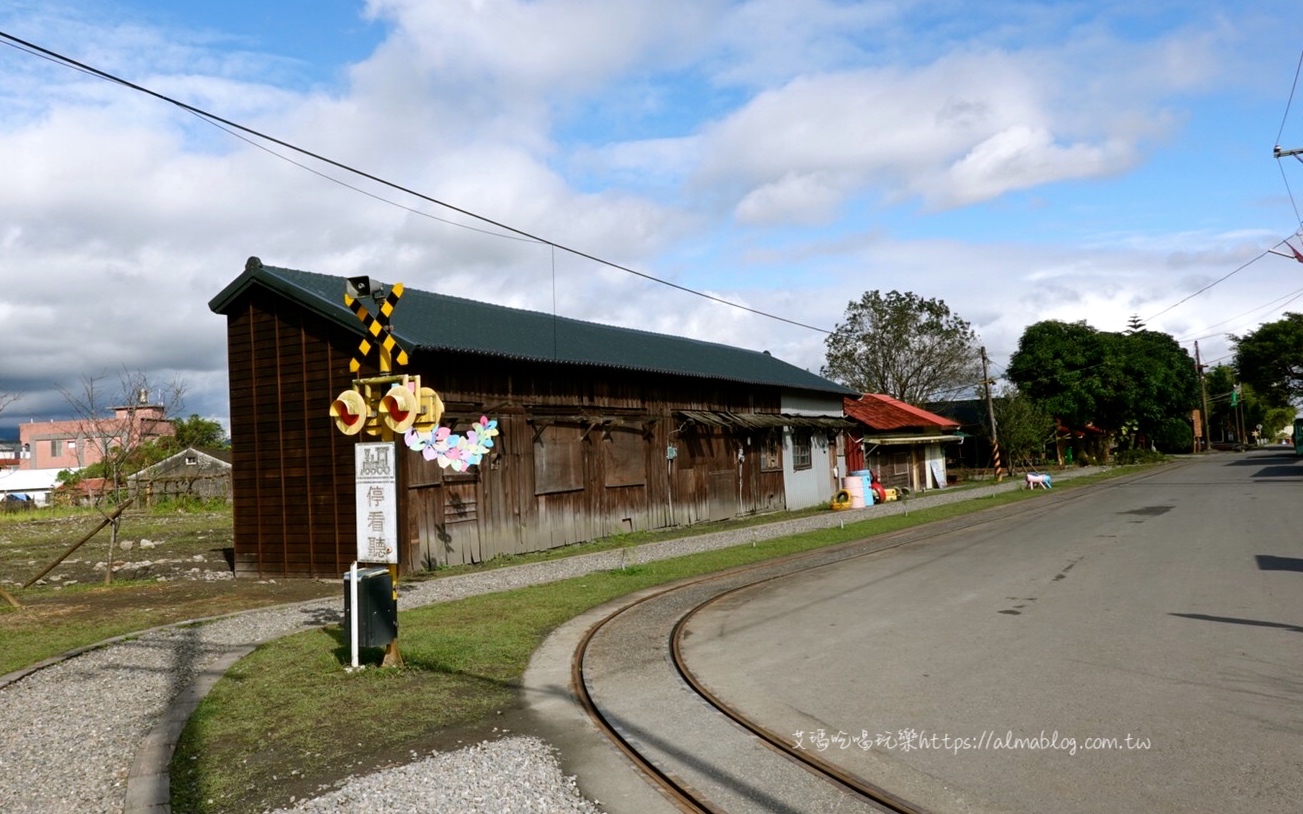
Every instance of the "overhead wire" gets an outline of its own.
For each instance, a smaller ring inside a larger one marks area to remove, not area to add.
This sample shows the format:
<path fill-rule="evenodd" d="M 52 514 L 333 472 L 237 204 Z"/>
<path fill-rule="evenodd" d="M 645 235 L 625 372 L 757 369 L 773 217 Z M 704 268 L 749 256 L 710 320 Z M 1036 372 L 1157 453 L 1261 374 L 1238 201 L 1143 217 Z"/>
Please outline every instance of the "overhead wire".
<path fill-rule="evenodd" d="M 381 202 L 438 222 L 491 236 L 545 245 L 614 269 L 720 304 L 798 327 L 826 334 L 834 331 L 763 311 L 657 277 L 528 232 L 417 191 L 238 123 L 4 32 L 0 30 L 0 40 L 23 52 L 155 98 L 189 113 L 204 122 L 270 155 L 333 183 Z M 259 139 L 392 189 L 489 225 L 500 231 L 493 231 L 446 219 L 382 196 L 307 165 L 254 140 Z M 1146 321 L 1151 321 L 1236 275 L 1272 251 L 1266 250 L 1225 275 L 1149 317 Z M 1278 136 L 1282 135 L 1303 65 L 1302 52 Z M 954 392 L 982 384 L 977 382 L 943 391 Z M 1273 249 L 1287 243 L 1281 240 Z"/>
<path fill-rule="evenodd" d="M 1143 321 L 1147 323 L 1224 282 L 1263 258 L 1282 245 L 1290 246 L 1288 239 L 1284 239 L 1223 276 L 1172 304 Z M 1283 308 L 1303 296 L 1303 288 L 1236 316 L 1205 327 L 1205 329 L 1232 322 L 1254 312 L 1270 307 L 1283 300 L 1277 308 Z M 1279 143 L 1284 131 L 1303 67 L 1303 50 L 1301 53 L 1276 140 L 1277 148 L 1277 158 L 1279 159 Z M 1295 235 L 1303 235 L 1303 221 L 1283 167 L 1281 172 L 1296 218 L 1301 228 Z M 1095 368 L 1104 366 L 1110 362 L 1100 362 L 1070 371 L 1061 371 L 1059 375 L 1085 373 Z M 931 395 L 934 401 L 936 396 L 979 386 L 984 382 L 979 381 L 970 385 L 939 391 Z M 1207 360 L 1206 365 L 1232 358 L 1235 354 L 1226 354 L 1215 359 Z M 1178 342 L 1193 341 L 1219 335 L 1209 334 L 1204 336 L 1174 340 Z M 1035 381 L 1049 381 L 1054 377 L 1046 377 Z M 1303 156 L 1294 155 L 1303 164 Z"/>
<path fill-rule="evenodd" d="M 1242 271 L 1272 252 L 1270 249 L 1263 251 L 1256 256 L 1220 278 L 1181 299 L 1159 312 L 1145 319 L 1144 322 L 1148 323 L 1186 302 L 1216 286 Z M 1288 241 L 1283 240 L 1272 246 L 1273 249 Z"/>
<path fill-rule="evenodd" d="M 1235 321 L 1254 313 L 1269 308 L 1279 311 L 1303 296 L 1303 289 L 1298 289 L 1256 308 L 1251 309 L 1236 316 L 1210 325 L 1204 326 L 1204 330 L 1206 330 Z M 1220 336 L 1222 331 L 1198 336 L 1189 336 L 1176 340 L 1180 342 L 1197 341 Z"/>
<path fill-rule="evenodd" d="M 1296 70 L 1289 94 L 1276 140 L 1276 144 L 1279 145 L 1285 128 L 1292 103 L 1293 98 L 1297 88 L 1300 76 L 1300 72 L 1303 72 L 1303 50 L 1301 50 L 1299 60 L 1296 66 Z"/>
<path fill-rule="evenodd" d="M 1280 162 L 1282 155 L 1280 145 L 1282 136 L 1287 123 L 1293 100 L 1299 82 L 1300 72 L 1303 68 L 1303 51 L 1301 51 L 1295 74 L 1275 142 L 1275 153 L 1279 169 L 1297 222 L 1303 225 L 1303 215 L 1300 215 L 1299 209 L 1283 166 Z M 1300 157 L 1296 153 L 1292 153 L 1296 159 Z"/>
<path fill-rule="evenodd" d="M 832 330 L 815 326 L 753 308 L 649 274 L 528 232 L 412 189 L 225 118 L 184 102 L 4 32 L 0 30 L 0 40 L 25 52 L 152 97 L 190 113 L 211 124 L 221 124 L 336 168 L 510 233 L 526 240 L 536 242 L 607 267 L 723 305 L 794 326 L 825 334 L 833 334 Z M 318 172 L 318 176 L 340 183 L 335 179 Z M 267 151 L 272 155 L 288 160 L 273 151 Z M 357 189 L 344 183 L 349 189 Z M 444 221 L 459 226 L 465 225 Z"/>
<path fill-rule="evenodd" d="M 1264 257 L 1283 244 L 1289 245 L 1287 238 L 1241 265 L 1227 274 L 1149 317 L 1144 321 L 1149 322 L 1225 281 Z M 1278 162 L 1281 156 L 1280 141 L 1287 123 L 1292 103 L 1303 67 L 1303 51 L 1301 51 L 1291 88 L 1276 139 L 1275 151 Z M 1282 177 L 1295 214 L 1296 221 L 1303 227 L 1303 221 L 1283 167 L 1281 169 Z"/>

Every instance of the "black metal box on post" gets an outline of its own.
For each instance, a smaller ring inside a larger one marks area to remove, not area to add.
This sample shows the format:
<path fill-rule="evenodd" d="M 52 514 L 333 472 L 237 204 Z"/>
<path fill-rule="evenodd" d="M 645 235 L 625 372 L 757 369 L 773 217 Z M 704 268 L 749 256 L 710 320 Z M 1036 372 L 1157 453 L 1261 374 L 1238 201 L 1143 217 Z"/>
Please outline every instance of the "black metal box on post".
<path fill-rule="evenodd" d="M 397 638 L 397 605 L 393 593 L 393 584 L 389 569 L 382 567 L 357 569 L 358 641 L 359 647 L 384 647 Z M 350 586 L 351 571 L 344 573 L 344 618 L 343 627 L 346 638 L 351 635 L 353 610 Z"/>

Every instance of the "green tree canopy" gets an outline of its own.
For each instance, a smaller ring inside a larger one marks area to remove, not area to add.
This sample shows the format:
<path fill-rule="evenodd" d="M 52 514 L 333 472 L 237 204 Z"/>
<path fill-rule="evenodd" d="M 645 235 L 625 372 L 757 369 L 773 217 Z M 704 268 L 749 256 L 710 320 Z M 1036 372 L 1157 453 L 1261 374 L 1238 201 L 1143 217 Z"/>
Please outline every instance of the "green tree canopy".
<path fill-rule="evenodd" d="M 1092 424 L 1117 436 L 1120 442 L 1138 432 L 1152 438 L 1176 438 L 1170 421 L 1186 421 L 1198 404 L 1198 382 L 1192 358 L 1172 337 L 1164 333 L 1140 329 L 1125 333 L 1100 332 L 1083 322 L 1044 321 L 1027 327 L 1007 371 L 1008 378 L 1048 413 L 1077 428 Z"/>
<path fill-rule="evenodd" d="M 1034 461 L 1043 457 L 1047 447 L 1053 444 L 1055 426 L 1053 417 L 1031 399 L 1012 387 L 1006 387 L 993 401 L 998 437 L 1002 448 L 1006 453 L 1010 462 L 1016 466 L 1030 466 Z"/>
<path fill-rule="evenodd" d="M 980 381 L 980 354 L 975 333 L 969 323 L 957 316 L 940 300 L 923 298 L 913 293 L 892 291 L 884 295 L 873 289 L 848 305 L 844 320 L 826 340 L 826 363 L 821 371 L 823 375 L 860 392 L 885 394 L 908 403 L 918 403 L 973 386 Z"/>
<path fill-rule="evenodd" d="M 1279 320 L 1261 325 L 1257 330 L 1241 336 L 1230 336 L 1235 352 L 1235 367 L 1241 381 L 1247 383 L 1273 407 L 1282 407 L 1303 399 L 1303 314 L 1287 313 Z"/>
<path fill-rule="evenodd" d="M 202 448 L 224 448 L 230 444 L 223 428 L 219 422 L 204 419 L 196 414 L 191 414 L 188 418 L 174 420 L 173 425 L 176 432 L 174 439 L 177 450 L 188 447 Z"/>
<path fill-rule="evenodd" d="M 1098 338 L 1099 332 L 1084 322 L 1043 321 L 1030 326 L 1025 330 L 1006 372 L 1007 378 L 1048 413 L 1074 426 L 1083 426 L 1095 420 L 1105 393 L 1097 374 L 1105 362 L 1106 346 Z"/>
<path fill-rule="evenodd" d="M 1262 425 L 1261 437 L 1268 440 L 1282 429 L 1291 425 L 1295 414 L 1294 406 L 1279 406 L 1270 399 L 1264 398 L 1253 385 L 1240 382 L 1236 371 L 1228 365 L 1217 365 L 1207 371 L 1204 378 L 1204 388 L 1207 395 L 1211 441 L 1216 442 L 1233 440 L 1249 441 L 1258 425 Z M 1230 395 L 1238 389 L 1238 396 L 1234 401 Z"/>

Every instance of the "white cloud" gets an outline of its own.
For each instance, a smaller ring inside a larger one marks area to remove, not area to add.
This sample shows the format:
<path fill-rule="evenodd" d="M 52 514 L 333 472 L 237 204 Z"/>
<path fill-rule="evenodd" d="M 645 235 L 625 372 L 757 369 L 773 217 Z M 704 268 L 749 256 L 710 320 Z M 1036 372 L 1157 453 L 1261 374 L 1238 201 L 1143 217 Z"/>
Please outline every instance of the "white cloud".
<path fill-rule="evenodd" d="M 1082 144 L 1059 146 L 1047 130 L 1015 125 L 994 134 L 976 145 L 961 159 L 951 165 L 941 199 L 951 205 L 974 203 L 994 198 L 1008 191 L 1026 189 L 1062 180 L 1098 177 L 1119 172 L 1135 163 L 1134 151 L 1127 145 L 1115 142 L 1097 146 Z"/>
<path fill-rule="evenodd" d="M 847 192 L 828 172 L 787 173 L 783 177 L 752 190 L 745 195 L 736 208 L 737 219 L 744 224 L 761 226 L 772 223 L 795 223 L 818 224 L 832 219 L 840 202 Z"/>
<path fill-rule="evenodd" d="M 511 0 L 457 0 L 435 4 L 420 0 L 369 0 L 368 9 L 373 15 L 394 21 L 402 44 L 412 49 L 413 65 L 443 86 L 464 88 L 467 80 L 479 83 L 493 95 L 515 99 L 522 93 L 547 94 L 593 90 L 649 56 L 671 63 L 707 30 L 714 3 L 683 0 L 649 3 L 632 0 L 556 0 L 544 4 Z"/>

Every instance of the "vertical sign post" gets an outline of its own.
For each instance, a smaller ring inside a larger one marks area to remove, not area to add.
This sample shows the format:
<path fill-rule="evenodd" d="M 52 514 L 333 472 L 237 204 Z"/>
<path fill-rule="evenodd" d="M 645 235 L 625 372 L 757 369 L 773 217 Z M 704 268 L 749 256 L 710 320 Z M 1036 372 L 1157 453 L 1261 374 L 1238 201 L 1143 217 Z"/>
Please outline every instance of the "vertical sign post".
<path fill-rule="evenodd" d="M 418 377 L 408 398 L 409 377 L 390 377 L 392 364 L 407 365 L 407 354 L 393 337 L 390 319 L 403 291 L 402 283 L 395 284 L 385 296 L 382 285 L 365 276 L 347 278 L 343 302 L 362 323 L 365 335 L 349 365 L 350 372 L 359 374 L 366 359 L 377 361 L 382 377 L 354 379 L 351 389 L 339 393 L 328 410 L 337 428 L 348 437 L 365 433 L 382 438 L 381 443 L 360 443 L 355 446 L 355 504 L 357 556 L 349 575 L 352 616 L 353 667 L 358 666 L 356 621 L 360 613 L 357 562 L 387 564 L 395 615 L 398 596 L 398 528 L 397 463 L 395 459 L 394 432 L 405 430 L 415 424 L 412 402 L 422 396 Z M 388 643 L 383 662 L 384 667 L 403 663 L 396 644 L 397 619 L 393 619 L 395 639 Z M 381 396 L 372 385 L 388 384 L 399 394 Z M 378 307 L 378 315 L 370 314 L 361 299 L 372 298 Z"/>
<path fill-rule="evenodd" d="M 396 470 L 394 456 L 395 448 L 392 442 L 358 443 L 355 448 L 355 480 L 357 560 L 370 563 L 388 563 L 396 601 L 397 596 L 396 567 L 398 560 L 398 532 Z M 402 665 L 402 658 L 395 640 L 388 643 L 382 664 L 386 666 Z M 359 609 L 354 605 L 355 619 Z"/>

